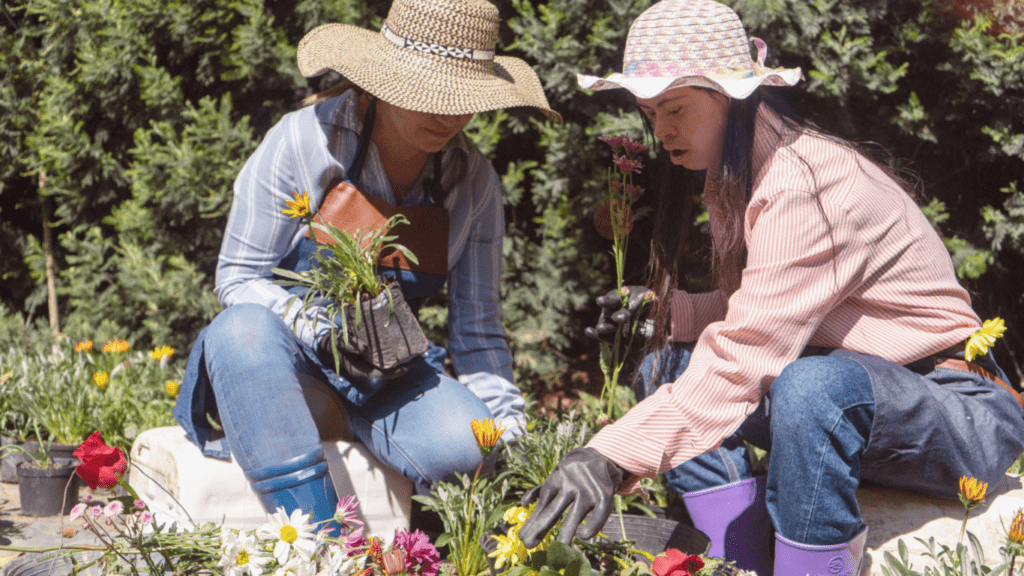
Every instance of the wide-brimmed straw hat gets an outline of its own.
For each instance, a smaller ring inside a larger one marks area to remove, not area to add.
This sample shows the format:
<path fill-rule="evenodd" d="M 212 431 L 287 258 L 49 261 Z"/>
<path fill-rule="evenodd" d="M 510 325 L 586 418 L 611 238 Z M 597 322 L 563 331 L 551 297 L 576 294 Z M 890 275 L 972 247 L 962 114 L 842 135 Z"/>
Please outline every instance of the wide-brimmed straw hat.
<path fill-rule="evenodd" d="M 405 109 L 427 113 L 457 115 L 513 107 L 527 106 L 539 109 L 553 122 L 561 122 L 561 116 L 550 108 L 537 75 L 525 62 L 518 58 L 494 55 L 499 31 L 499 17 L 497 8 L 485 0 L 395 0 L 380 32 L 338 23 L 322 25 L 307 33 L 298 45 L 297 58 L 300 71 L 305 77 L 313 77 L 333 69 L 380 99 Z"/>
<path fill-rule="evenodd" d="M 740 19 L 732 9 L 712 0 L 661 0 L 641 14 L 630 27 L 625 49 L 623 71 L 604 78 L 577 74 L 578 83 L 582 88 L 594 91 L 624 87 L 639 98 L 650 99 L 668 89 L 684 86 L 699 86 L 714 89 L 732 98 L 745 99 L 761 84 L 793 86 L 801 79 L 800 68 L 765 68 L 764 63 L 767 51 L 766 43 L 757 38 L 751 38 L 758 50 L 758 61 L 752 61 L 748 38 Z"/>

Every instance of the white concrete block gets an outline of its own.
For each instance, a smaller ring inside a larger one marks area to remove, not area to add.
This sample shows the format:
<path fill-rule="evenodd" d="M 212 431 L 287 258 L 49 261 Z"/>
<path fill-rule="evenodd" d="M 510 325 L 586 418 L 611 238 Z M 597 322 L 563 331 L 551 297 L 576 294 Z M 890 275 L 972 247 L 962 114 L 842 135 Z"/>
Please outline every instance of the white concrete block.
<path fill-rule="evenodd" d="M 201 523 L 223 521 L 225 526 L 246 530 L 254 529 L 266 522 L 266 514 L 240 468 L 235 462 L 205 457 L 197 447 L 187 439 L 181 426 L 150 429 L 139 435 L 132 447 L 129 481 L 153 512 L 159 522 Z M 408 529 L 411 511 L 412 482 L 379 462 L 362 443 L 330 440 L 322 443 L 333 483 L 339 496 L 355 495 L 359 502 L 359 513 L 366 526 L 366 534 L 379 536 L 390 542 L 396 529 Z"/>
<path fill-rule="evenodd" d="M 923 573 L 925 566 L 935 566 L 934 562 L 924 555 L 926 548 L 916 538 L 926 540 L 934 536 L 937 546 L 943 544 L 955 549 L 965 511 L 959 500 L 949 500 L 924 496 L 873 485 L 864 485 L 856 492 L 864 522 L 870 528 L 866 546 L 872 562 L 863 566 L 862 574 L 869 572 L 874 576 L 882 576 L 881 566 L 885 564 L 884 552 L 888 551 L 899 559 L 898 542 L 901 538 L 909 549 L 912 568 Z M 1003 562 L 998 549 L 1006 543 L 1006 530 L 1018 510 L 1024 507 L 1024 478 L 1008 474 L 999 484 L 989 486 L 985 504 L 972 510 L 966 529 L 977 536 L 982 544 L 986 564 L 992 568 Z"/>

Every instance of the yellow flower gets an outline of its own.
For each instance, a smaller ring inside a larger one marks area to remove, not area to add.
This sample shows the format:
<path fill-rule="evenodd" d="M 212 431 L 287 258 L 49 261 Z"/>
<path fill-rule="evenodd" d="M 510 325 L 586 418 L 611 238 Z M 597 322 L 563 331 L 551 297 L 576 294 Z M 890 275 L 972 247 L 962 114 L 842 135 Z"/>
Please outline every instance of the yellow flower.
<path fill-rule="evenodd" d="M 519 531 L 532 512 L 537 503 L 533 503 L 528 507 L 522 507 L 514 506 L 505 512 L 503 519 L 511 525 L 506 535 L 492 535 L 491 537 L 497 541 L 497 547 L 489 556 L 495 559 L 495 568 L 500 568 L 507 563 L 512 566 L 526 561 L 532 553 L 539 551 L 546 550 L 554 535 L 554 531 L 550 531 L 536 547 L 527 549 L 519 537 Z"/>
<path fill-rule="evenodd" d="M 13 371 L 8 371 L 0 376 L 0 384 L 4 384 L 5 383 L 13 376 Z"/>
<path fill-rule="evenodd" d="M 166 345 L 163 345 L 152 350 L 150 353 L 151 358 L 155 360 L 161 360 L 165 357 L 169 357 L 173 355 L 176 349 L 170 347 Z"/>
<path fill-rule="evenodd" d="M 960 489 L 960 498 L 964 506 L 969 509 L 983 503 L 987 489 L 987 483 L 979 482 L 975 477 L 962 476 L 959 483 Z"/>
<path fill-rule="evenodd" d="M 505 429 L 505 425 L 496 426 L 494 420 L 489 418 L 482 421 L 474 419 L 471 422 L 471 427 L 479 448 L 484 457 L 490 455 Z"/>
<path fill-rule="evenodd" d="M 1009 530 L 1007 534 L 1008 539 L 1013 543 L 1018 544 L 1024 544 L 1024 508 L 1018 510 L 1013 519 Z"/>
<path fill-rule="evenodd" d="M 997 318 L 984 321 L 982 328 L 974 333 L 968 338 L 965 351 L 965 360 L 969 362 L 976 357 L 986 354 L 989 348 L 994 344 L 995 340 L 1003 336 L 1006 329 L 1003 319 Z"/>
<path fill-rule="evenodd" d="M 126 352 L 130 349 L 130 344 L 126 340 L 120 339 L 116 339 L 106 343 L 103 347 L 103 353 L 114 353 L 118 354 Z"/>
<path fill-rule="evenodd" d="M 308 192 L 304 191 L 301 195 L 297 190 L 294 194 L 294 200 L 286 200 L 285 202 L 289 209 L 282 210 L 282 213 L 287 215 L 291 218 L 304 218 L 308 216 L 310 212 L 310 202 Z"/>
<path fill-rule="evenodd" d="M 109 376 L 107 372 L 103 371 L 93 373 L 93 379 L 98 387 L 102 390 L 104 390 L 108 387 L 109 383 Z"/>
<path fill-rule="evenodd" d="M 168 380 L 165 384 L 165 390 L 167 394 L 171 396 L 175 396 L 179 393 L 180 389 L 180 383 L 176 381 L 172 380 Z"/>
<path fill-rule="evenodd" d="M 529 553 L 522 541 L 518 538 L 518 534 L 511 535 L 512 529 L 509 536 L 495 535 L 490 536 L 497 541 L 496 549 L 488 555 L 496 560 L 494 562 L 496 569 L 500 569 L 506 565 L 513 566 L 527 559 L 529 555 Z"/>
<path fill-rule="evenodd" d="M 81 341 L 75 344 L 74 349 L 75 352 L 79 352 L 88 351 L 92 349 L 94 345 L 92 341 L 87 340 Z"/>

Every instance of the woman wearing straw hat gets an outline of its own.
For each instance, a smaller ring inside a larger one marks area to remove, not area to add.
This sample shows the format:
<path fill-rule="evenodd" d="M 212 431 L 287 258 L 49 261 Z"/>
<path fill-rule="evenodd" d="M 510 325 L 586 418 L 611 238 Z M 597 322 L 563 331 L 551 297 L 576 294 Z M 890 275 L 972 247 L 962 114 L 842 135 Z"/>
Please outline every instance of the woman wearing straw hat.
<path fill-rule="evenodd" d="M 333 518 L 337 501 L 313 415 L 324 401 L 307 404 L 303 394 L 327 386 L 348 411 L 353 432 L 381 461 L 413 480 L 420 491 L 455 472 L 471 473 L 481 460 L 469 420 L 492 418 L 510 435 L 520 433 L 524 401 L 512 381 L 512 359 L 501 322 L 499 287 L 504 220 L 499 177 L 461 130 L 476 112 L 523 106 L 538 108 L 552 121 L 562 121 L 548 104 L 535 73 L 519 59 L 494 55 L 499 23 L 497 8 L 483 0 L 395 0 L 380 32 L 332 23 L 313 29 L 299 43 L 297 55 L 300 72 L 312 77 L 334 69 L 351 83 L 327 92 L 317 103 L 286 115 L 272 128 L 236 178 L 233 203 L 218 264 L 216 291 L 225 308 L 199 336 L 190 356 L 174 416 L 207 456 L 236 459 L 268 512 L 278 509 L 311 511 L 314 523 Z M 281 210 L 301 192 L 308 193 L 312 212 L 341 196 L 343 208 L 325 218 L 341 228 L 387 211 L 405 213 L 425 234 L 399 238 L 425 266 L 393 270 L 407 302 L 430 296 L 447 283 L 449 347 L 457 380 L 444 374 L 445 349 L 434 345 L 379 390 L 355 385 L 354 376 L 335 366 L 330 341 L 331 322 L 319 307 L 304 308 L 275 280 L 271 269 L 307 270 L 314 246 L 306 228 Z M 208 415 L 219 417 L 225 436 L 218 439 L 207 422 Z"/>
<path fill-rule="evenodd" d="M 659 197 L 650 269 L 657 304 L 652 312 L 655 350 L 641 369 L 643 400 L 619 421 L 601 430 L 588 445 L 567 455 L 543 484 L 523 498 L 538 505 L 519 535 L 531 547 L 565 513 L 559 540 L 593 536 L 608 518 L 613 492 L 635 490 L 638 478 L 667 473 L 670 486 L 681 493 L 695 525 L 712 539 L 711 553 L 764 575 L 856 574 L 867 535 L 854 494 L 861 479 L 936 496 L 955 497 L 962 475 L 994 483 L 1024 449 L 1024 405 L 988 352 L 965 359 L 965 340 L 982 327 L 941 241 L 908 193 L 909 186 L 852 144 L 795 119 L 780 93 L 800 80 L 800 69 L 765 69 L 766 45 L 756 38 L 758 61 L 752 61 L 747 35 L 734 11 L 711 0 L 663 0 L 644 12 L 630 27 L 622 71 L 603 79 L 579 75 L 579 85 L 588 90 L 623 88 L 631 92 L 674 165 L 706 173 L 702 198 L 709 212 L 718 290 L 698 295 L 676 290 L 678 243 L 671 242 L 684 196 L 678 183 Z M 617 298 L 600 298 L 605 308 L 594 335 L 616 331 L 615 322 L 630 322 L 637 309 Z M 743 442 L 771 450 L 767 475 L 753 476 Z M 630 287 L 630 294 L 646 292 L 647 287 Z"/>

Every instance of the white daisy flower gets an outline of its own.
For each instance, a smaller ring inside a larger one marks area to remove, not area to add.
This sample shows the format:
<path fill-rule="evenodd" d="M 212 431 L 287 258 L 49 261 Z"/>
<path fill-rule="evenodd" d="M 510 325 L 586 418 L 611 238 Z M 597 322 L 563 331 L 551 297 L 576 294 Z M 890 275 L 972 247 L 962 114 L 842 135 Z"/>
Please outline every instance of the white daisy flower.
<path fill-rule="evenodd" d="M 225 528 L 221 534 L 221 559 L 218 565 L 224 569 L 224 576 L 261 576 L 265 566 L 271 559 L 263 554 L 258 545 L 256 537 L 250 534 L 244 534 Z"/>
<path fill-rule="evenodd" d="M 299 555 L 292 555 L 292 557 L 274 573 L 274 576 L 315 576 L 316 572 L 316 563 L 313 559 L 308 560 L 304 559 Z"/>
<path fill-rule="evenodd" d="M 314 540 L 315 525 L 308 522 L 308 514 L 299 509 L 295 510 L 289 515 L 283 507 L 278 507 L 276 512 L 269 516 L 269 522 L 257 529 L 256 534 L 261 540 L 270 541 L 275 541 L 273 553 L 274 558 L 282 565 L 286 564 L 292 551 L 297 552 L 303 559 L 308 561 L 315 553 L 316 547 Z"/>

